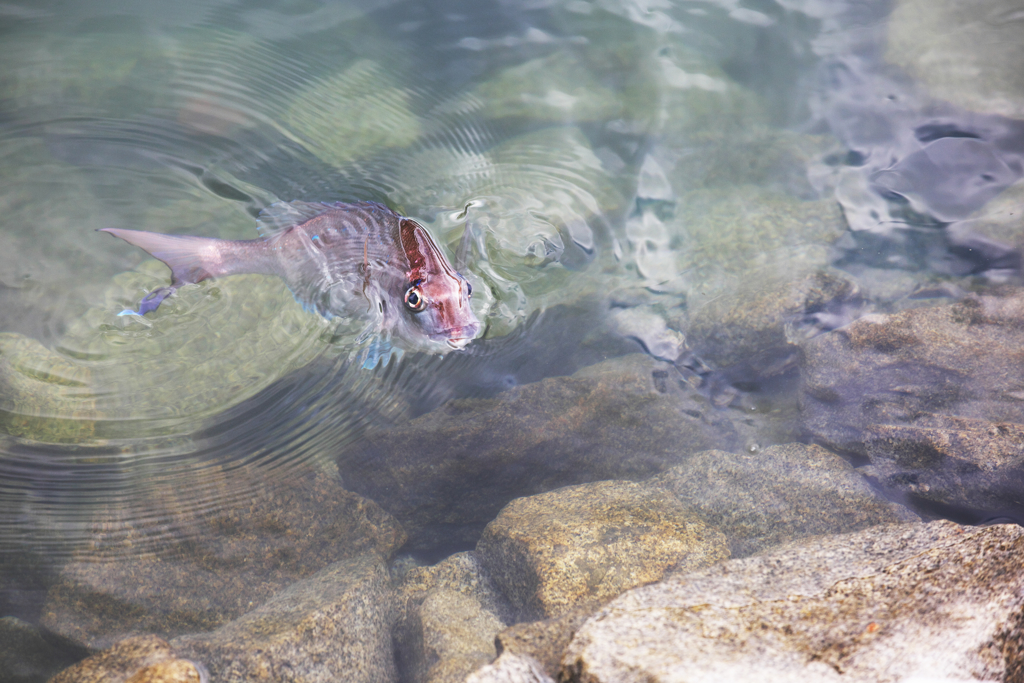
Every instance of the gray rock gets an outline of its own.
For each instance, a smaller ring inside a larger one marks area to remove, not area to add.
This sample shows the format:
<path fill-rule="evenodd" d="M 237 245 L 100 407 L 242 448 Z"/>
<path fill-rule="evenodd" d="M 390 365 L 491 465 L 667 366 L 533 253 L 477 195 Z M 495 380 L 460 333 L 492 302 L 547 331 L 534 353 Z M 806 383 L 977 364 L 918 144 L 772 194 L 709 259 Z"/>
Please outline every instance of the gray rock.
<path fill-rule="evenodd" d="M 82 549 L 62 570 L 43 607 L 42 624 L 54 632 L 91 647 L 105 647 L 129 635 L 152 632 L 168 638 L 185 633 L 211 630 L 255 608 L 292 582 L 310 576 L 333 562 L 372 551 L 387 557 L 405 541 L 401 527 L 377 505 L 341 488 L 335 479 L 321 475 L 276 482 L 256 468 L 206 467 L 195 470 L 202 481 L 187 482 L 178 475 L 171 483 L 153 488 L 145 510 L 115 504 L 96 512 L 91 526 L 93 546 Z M 207 499 L 222 502 L 213 511 L 194 504 L 191 487 L 200 487 Z M 153 539 L 176 543 L 172 552 L 153 553 Z"/>
<path fill-rule="evenodd" d="M 715 410 L 697 393 L 682 385 L 674 366 L 637 353 L 593 365 L 566 377 L 554 377 L 514 388 L 491 399 L 456 399 L 425 415 L 369 434 L 365 440 L 339 455 L 339 467 L 347 488 L 377 501 L 401 522 L 409 535 L 409 548 L 431 552 L 475 543 L 483 529 L 509 500 L 567 485 L 603 479 L 642 479 L 681 461 L 691 453 L 712 448 L 735 449 L 741 441 L 727 416 Z"/>
<path fill-rule="evenodd" d="M 525 655 L 506 653 L 501 656 L 492 664 L 486 665 L 466 678 L 464 683 L 554 683 L 554 679 L 548 676 L 536 661 Z"/>
<path fill-rule="evenodd" d="M 604 481 L 570 487 L 511 501 L 484 531 L 475 551 L 504 593 L 525 619 L 548 618 L 583 608 L 594 608 L 630 588 L 658 580 L 670 568 L 699 568 L 725 559 L 728 555 L 724 535 L 705 526 L 692 512 L 667 492 L 624 481 Z"/>
<path fill-rule="evenodd" d="M 625 593 L 597 613 L 580 629 L 565 653 L 561 680 L 608 683 L 622 681 L 718 681 L 725 680 L 794 681 L 1013 680 L 1018 674 L 1024 646 L 1024 577 L 1018 569 L 1024 557 L 1024 530 L 1016 526 L 962 527 L 947 521 L 923 525 L 881 526 L 857 533 L 798 542 L 771 554 L 731 561 L 699 572 L 675 574 L 662 582 Z"/>
<path fill-rule="evenodd" d="M 471 672 L 492 661 L 496 657 L 495 637 L 512 620 L 512 608 L 497 589 L 473 552 L 454 554 L 434 566 L 413 568 L 406 572 L 396 594 L 398 614 L 394 635 L 402 679 L 411 682 L 427 681 L 431 683 L 460 682 Z"/>
<path fill-rule="evenodd" d="M 292 584 L 257 609 L 209 633 L 183 636 L 171 641 L 175 651 L 205 664 L 215 681 L 230 681 L 308 683 L 333 683 L 339 680 L 372 683 L 386 683 L 397 680 L 390 633 L 394 619 L 389 580 L 384 565 L 374 552 L 333 564 L 310 577 Z"/>
<path fill-rule="evenodd" d="M 88 653 L 77 648 L 63 648 L 52 642 L 36 627 L 15 617 L 8 616 L 0 618 L 0 683 L 29 683 L 46 680 L 59 671 L 73 664 Z"/>
<path fill-rule="evenodd" d="M 869 460 L 868 470 L 885 490 L 933 511 L 970 515 L 963 519 L 983 519 L 986 514 L 1020 514 L 1024 507 L 1020 494 L 1024 480 L 1024 392 L 1017 357 L 1010 351 L 1024 344 L 1021 322 L 1024 317 L 1024 297 L 1019 290 L 1007 290 L 1004 296 L 974 296 L 950 305 L 909 310 L 894 315 L 864 317 L 846 328 L 811 339 L 803 345 L 802 405 L 806 432 L 833 449 Z"/>
<path fill-rule="evenodd" d="M 683 465 L 675 466 L 646 483 L 669 491 L 694 510 L 705 522 L 727 535 L 732 558 L 744 557 L 803 536 L 832 534 L 857 531 L 879 524 L 920 521 L 916 515 L 904 507 L 887 501 L 872 490 L 864 478 L 840 457 L 818 446 L 789 444 L 769 447 L 756 452 L 731 453 L 711 451 L 695 454 Z"/>
<path fill-rule="evenodd" d="M 810 336 L 824 328 L 831 329 L 847 322 L 847 317 L 859 308 L 859 291 L 852 282 L 834 272 L 819 270 L 802 276 L 799 272 L 782 275 L 770 273 L 741 282 L 697 308 L 690 317 L 686 330 L 689 345 L 700 358 L 735 373 L 747 380 L 777 376 L 794 368 L 799 360 L 799 343 L 805 335 Z"/>

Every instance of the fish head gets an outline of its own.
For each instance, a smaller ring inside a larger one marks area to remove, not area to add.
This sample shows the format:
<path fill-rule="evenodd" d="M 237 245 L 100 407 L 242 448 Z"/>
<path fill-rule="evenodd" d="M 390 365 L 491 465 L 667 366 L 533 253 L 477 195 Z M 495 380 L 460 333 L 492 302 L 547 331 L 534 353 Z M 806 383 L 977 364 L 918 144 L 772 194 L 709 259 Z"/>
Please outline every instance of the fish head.
<path fill-rule="evenodd" d="M 405 274 L 405 282 L 399 295 L 403 320 L 396 332 L 410 342 L 427 342 L 415 345 L 442 351 L 465 348 L 480 332 L 482 327 L 471 306 L 472 286 L 466 278 L 454 270 L 423 227 L 410 219 L 403 219 L 401 223 L 402 244 L 409 262 L 409 268 Z"/>

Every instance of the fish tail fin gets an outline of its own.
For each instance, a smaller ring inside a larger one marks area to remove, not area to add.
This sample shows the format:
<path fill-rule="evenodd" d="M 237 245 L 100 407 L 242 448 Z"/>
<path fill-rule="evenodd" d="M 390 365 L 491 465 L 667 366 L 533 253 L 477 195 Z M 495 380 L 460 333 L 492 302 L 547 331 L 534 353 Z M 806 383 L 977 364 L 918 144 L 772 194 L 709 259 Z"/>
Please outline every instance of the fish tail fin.
<path fill-rule="evenodd" d="M 237 260 L 232 257 L 234 243 L 228 240 L 190 236 L 171 235 L 142 231 L 108 228 L 100 230 L 106 232 L 144 250 L 167 265 L 172 270 L 172 281 L 170 287 L 164 287 L 153 291 L 142 300 L 139 311 L 126 310 L 118 315 L 133 314 L 142 315 L 157 308 L 166 297 L 172 294 L 182 285 L 200 282 L 208 278 L 231 274 L 236 271 Z"/>

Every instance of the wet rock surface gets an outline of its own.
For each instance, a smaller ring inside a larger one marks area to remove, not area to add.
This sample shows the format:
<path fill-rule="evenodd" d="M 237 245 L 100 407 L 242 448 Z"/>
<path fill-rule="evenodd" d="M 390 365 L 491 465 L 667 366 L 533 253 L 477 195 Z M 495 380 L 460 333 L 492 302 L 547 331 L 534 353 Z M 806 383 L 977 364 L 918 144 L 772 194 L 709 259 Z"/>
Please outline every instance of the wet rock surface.
<path fill-rule="evenodd" d="M 486 527 L 475 552 L 523 619 L 549 618 L 582 608 L 594 608 L 627 589 L 658 580 L 669 569 L 700 568 L 728 557 L 724 536 L 707 526 L 670 494 L 631 482 L 605 481 L 563 488 L 544 494 L 514 500 Z"/>
<path fill-rule="evenodd" d="M 765 448 L 757 452 L 728 453 L 720 451 L 708 451 L 693 455 L 684 465 L 676 466 L 646 482 L 648 486 L 665 489 L 695 511 L 706 524 L 726 534 L 732 558 L 741 558 L 803 536 L 822 535 L 856 531 L 879 524 L 919 521 L 918 516 L 902 506 L 887 501 L 871 488 L 864 477 L 839 456 L 818 446 L 787 444 Z"/>
<path fill-rule="evenodd" d="M 1017 351 L 1022 344 L 1020 320 L 1024 319 L 1024 294 L 1013 288 L 1002 295 L 971 296 L 953 304 L 864 318 L 841 330 L 812 339 L 804 344 L 802 403 L 806 430 L 817 440 L 859 462 L 884 490 L 932 513 L 953 515 L 970 522 L 1001 514 L 1024 519 L 1024 445 L 1024 390 Z"/>
<path fill-rule="evenodd" d="M 439 683 L 461 681 L 470 673 L 493 660 L 496 655 L 495 636 L 513 620 L 513 608 L 499 591 L 474 553 L 465 552 L 453 555 L 431 567 L 415 567 L 407 571 L 396 590 L 397 618 L 394 634 L 400 672 L 403 681 Z"/>
<path fill-rule="evenodd" d="M 509 500 L 566 485 L 604 479 L 645 478 L 699 450 L 735 447 L 740 438 L 727 416 L 682 383 L 674 366 L 637 353 L 596 364 L 567 377 L 555 377 L 511 389 L 493 399 L 451 401 L 435 411 L 392 428 L 371 433 L 365 442 L 339 455 L 338 463 L 345 487 L 377 501 L 400 521 L 409 535 L 409 549 L 441 554 L 440 550 L 472 547 L 485 526 Z"/>
<path fill-rule="evenodd" d="M 388 575 L 380 557 L 375 552 L 334 563 L 312 576 L 286 587 L 257 609 L 209 633 L 178 637 L 171 642 L 176 651 L 205 664 L 214 680 L 233 680 L 306 683 L 332 683 L 340 680 L 371 683 L 388 683 L 398 680 L 391 640 L 394 612 Z"/>
<path fill-rule="evenodd" d="M 402 544 L 405 535 L 399 525 L 375 504 L 343 489 L 328 475 L 309 475 L 284 482 L 267 480 L 255 470 L 225 467 L 197 469 L 195 483 L 222 505 L 209 511 L 194 506 L 189 489 L 179 480 L 175 486 L 155 487 L 143 511 L 118 505 L 95 511 L 93 542 L 64 567 L 44 604 L 42 622 L 56 633 L 91 647 L 105 647 L 127 636 L 152 632 L 166 637 L 214 629 L 250 611 L 293 582 L 310 576 L 333 562 L 372 551 L 386 558 Z M 174 541 L 173 552 L 157 555 L 151 546 L 155 537 Z M 138 543 L 138 553 L 125 556 L 122 549 Z M 163 531 L 156 537 L 152 525 Z"/>
<path fill-rule="evenodd" d="M 947 521 L 916 525 L 882 526 L 857 533 L 796 543 L 773 553 L 729 562 L 699 572 L 675 574 L 662 582 L 630 591 L 603 608 L 580 629 L 565 653 L 561 680 L 594 682 L 629 681 L 707 681 L 747 679 L 755 670 L 762 681 L 895 681 L 913 678 L 933 680 L 1011 680 L 1019 673 L 1024 650 L 1022 576 L 1018 570 L 1024 551 L 1024 530 L 1014 525 L 967 529 Z"/>

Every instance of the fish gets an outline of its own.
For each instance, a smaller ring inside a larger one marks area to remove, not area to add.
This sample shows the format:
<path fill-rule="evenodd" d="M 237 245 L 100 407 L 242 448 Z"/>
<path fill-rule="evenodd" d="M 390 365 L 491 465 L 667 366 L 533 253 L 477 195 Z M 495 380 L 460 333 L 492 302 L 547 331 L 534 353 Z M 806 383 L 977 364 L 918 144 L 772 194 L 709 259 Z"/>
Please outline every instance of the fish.
<path fill-rule="evenodd" d="M 292 201 L 273 204 L 259 213 L 262 239 L 232 240 L 114 228 L 101 230 L 148 252 L 171 268 L 171 285 L 156 289 L 141 300 L 138 310 L 123 310 L 121 314 L 147 315 L 183 285 L 244 273 L 275 275 L 283 279 L 299 303 L 326 318 L 364 316 L 370 329 L 403 350 L 438 353 L 465 348 L 481 331 L 481 324 L 471 306 L 472 284 L 454 269 L 423 225 L 377 202 L 333 203 Z"/>

